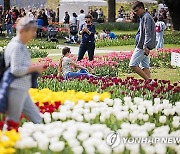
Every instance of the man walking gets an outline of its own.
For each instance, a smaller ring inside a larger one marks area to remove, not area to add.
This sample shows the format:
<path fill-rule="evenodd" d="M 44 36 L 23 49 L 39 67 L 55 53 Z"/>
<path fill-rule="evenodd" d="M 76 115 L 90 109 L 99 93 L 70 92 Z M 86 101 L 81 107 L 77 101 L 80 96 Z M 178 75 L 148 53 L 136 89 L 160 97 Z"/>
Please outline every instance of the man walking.
<path fill-rule="evenodd" d="M 150 79 L 150 75 L 149 64 L 150 63 L 149 56 L 150 50 L 154 49 L 155 47 L 156 42 L 156 38 L 155 23 L 152 17 L 149 13 L 145 11 L 144 5 L 142 2 L 138 1 L 137 1 L 133 4 L 132 8 L 135 14 L 139 16 L 140 18 L 139 28 L 137 33 L 136 36 L 136 47 L 134 52 L 131 58 L 129 66 L 139 75 L 146 80 Z"/>

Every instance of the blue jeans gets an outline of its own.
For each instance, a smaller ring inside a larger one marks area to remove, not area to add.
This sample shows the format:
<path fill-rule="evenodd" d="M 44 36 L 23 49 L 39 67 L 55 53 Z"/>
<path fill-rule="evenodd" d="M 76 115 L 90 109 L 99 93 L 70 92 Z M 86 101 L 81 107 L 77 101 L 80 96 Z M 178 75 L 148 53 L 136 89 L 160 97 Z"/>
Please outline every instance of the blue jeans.
<path fill-rule="evenodd" d="M 161 32 L 157 32 L 156 35 L 156 40 L 157 42 L 156 49 L 159 49 L 163 48 L 164 43 L 164 39 L 163 38 L 164 33 L 162 30 Z"/>
<path fill-rule="evenodd" d="M 12 24 L 7 24 L 6 27 L 7 32 L 7 36 L 9 36 L 9 31 L 13 37 L 14 35 L 12 27 Z"/>
<path fill-rule="evenodd" d="M 88 73 L 88 71 L 84 69 L 82 69 L 76 72 L 70 72 L 65 75 L 65 79 L 72 78 L 81 77 L 79 76 L 84 76 L 91 77 L 91 76 L 96 78 L 97 77 L 93 75 Z"/>
<path fill-rule="evenodd" d="M 80 46 L 79 50 L 78 57 L 77 61 L 79 61 L 83 59 L 84 55 L 86 52 L 87 50 L 88 52 L 89 61 L 92 61 L 94 57 L 95 43 L 93 42 L 91 43 L 81 43 Z"/>

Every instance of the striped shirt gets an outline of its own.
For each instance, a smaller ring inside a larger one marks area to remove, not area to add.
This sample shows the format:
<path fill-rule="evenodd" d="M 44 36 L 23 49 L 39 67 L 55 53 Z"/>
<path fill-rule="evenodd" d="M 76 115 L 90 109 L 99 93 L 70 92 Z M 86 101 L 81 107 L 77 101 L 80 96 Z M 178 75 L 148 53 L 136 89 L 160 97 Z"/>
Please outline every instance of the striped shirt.
<path fill-rule="evenodd" d="M 27 76 L 28 69 L 31 64 L 31 58 L 30 53 L 26 46 L 26 45 L 23 44 L 17 36 L 13 38 L 7 46 L 5 50 L 5 60 L 6 66 L 7 68 L 10 64 L 11 73 L 17 77 L 19 77 L 13 81 L 10 86 L 12 88 L 20 89 L 21 90 L 28 90 L 31 86 L 32 75 L 28 74 Z"/>

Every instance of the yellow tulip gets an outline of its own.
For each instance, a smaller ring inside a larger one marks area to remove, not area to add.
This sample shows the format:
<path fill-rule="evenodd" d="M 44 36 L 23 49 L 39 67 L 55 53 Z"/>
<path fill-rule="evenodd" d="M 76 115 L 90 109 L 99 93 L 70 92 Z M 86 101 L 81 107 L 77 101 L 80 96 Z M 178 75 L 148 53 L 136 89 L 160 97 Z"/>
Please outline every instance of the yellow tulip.
<path fill-rule="evenodd" d="M 92 98 L 96 95 L 100 96 L 100 101 L 102 101 L 106 98 L 110 98 L 111 96 L 110 94 L 106 92 L 101 94 L 96 92 L 92 92 L 86 93 L 81 91 L 77 92 L 74 91 L 76 90 L 69 90 L 66 92 L 61 91 L 57 92 L 54 92 L 46 88 L 41 90 L 35 89 L 31 89 L 30 88 L 29 93 L 31 97 L 34 102 L 39 102 L 39 105 L 42 106 L 43 106 L 43 103 L 48 102 L 50 104 L 54 104 L 55 102 L 59 102 L 59 100 L 62 104 L 67 100 L 69 100 L 77 104 L 78 100 L 85 100 L 83 101 L 88 102 L 94 99 Z"/>

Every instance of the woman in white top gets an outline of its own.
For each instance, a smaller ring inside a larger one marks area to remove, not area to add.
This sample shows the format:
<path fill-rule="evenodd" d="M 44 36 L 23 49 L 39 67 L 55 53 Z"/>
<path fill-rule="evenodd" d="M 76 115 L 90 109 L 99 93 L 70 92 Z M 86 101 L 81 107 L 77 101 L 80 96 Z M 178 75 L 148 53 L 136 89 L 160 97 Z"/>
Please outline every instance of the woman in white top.
<path fill-rule="evenodd" d="M 73 13 L 72 24 L 77 25 L 77 14 L 75 13 Z"/>
<path fill-rule="evenodd" d="M 166 30 L 166 26 L 164 22 L 163 23 L 163 18 L 161 15 L 156 23 L 156 41 L 157 43 L 156 48 L 157 50 L 163 48 L 164 42 L 164 37 L 163 39 L 165 28 Z"/>
<path fill-rule="evenodd" d="M 8 96 L 7 100 L 8 106 L 8 112 L 6 121 L 4 127 L 5 130 L 18 129 L 19 121 L 22 111 L 32 122 L 37 123 L 41 123 L 41 119 L 38 108 L 36 106 L 32 101 L 30 97 L 28 91 L 30 87 L 31 89 L 32 83 L 32 77 L 31 73 L 36 72 L 40 73 L 44 71 L 45 69 L 44 65 L 39 65 L 35 66 L 31 65 L 31 58 L 29 50 L 27 48 L 27 43 L 31 40 L 36 36 L 37 27 L 35 22 L 33 21 L 28 17 L 22 17 L 18 22 L 16 28 L 17 32 L 17 36 L 13 38 L 7 46 L 5 50 L 5 59 L 6 67 L 10 66 L 10 70 L 13 75 L 17 77 L 11 84 L 9 87 L 7 96 Z"/>
<path fill-rule="evenodd" d="M 78 77 L 81 76 L 85 76 L 89 77 L 91 76 L 96 78 L 97 77 L 93 75 L 88 73 L 87 68 L 83 67 L 84 66 L 79 65 L 72 61 L 69 57 L 71 53 L 70 48 L 66 47 L 65 46 L 62 50 L 62 55 L 63 55 L 60 60 L 59 64 L 58 73 L 58 77 L 61 76 L 61 72 L 62 74 L 65 79 Z M 71 68 L 73 66 L 80 69 L 78 72 L 73 72 Z M 93 69 L 90 69 L 91 72 L 93 72 Z"/>

